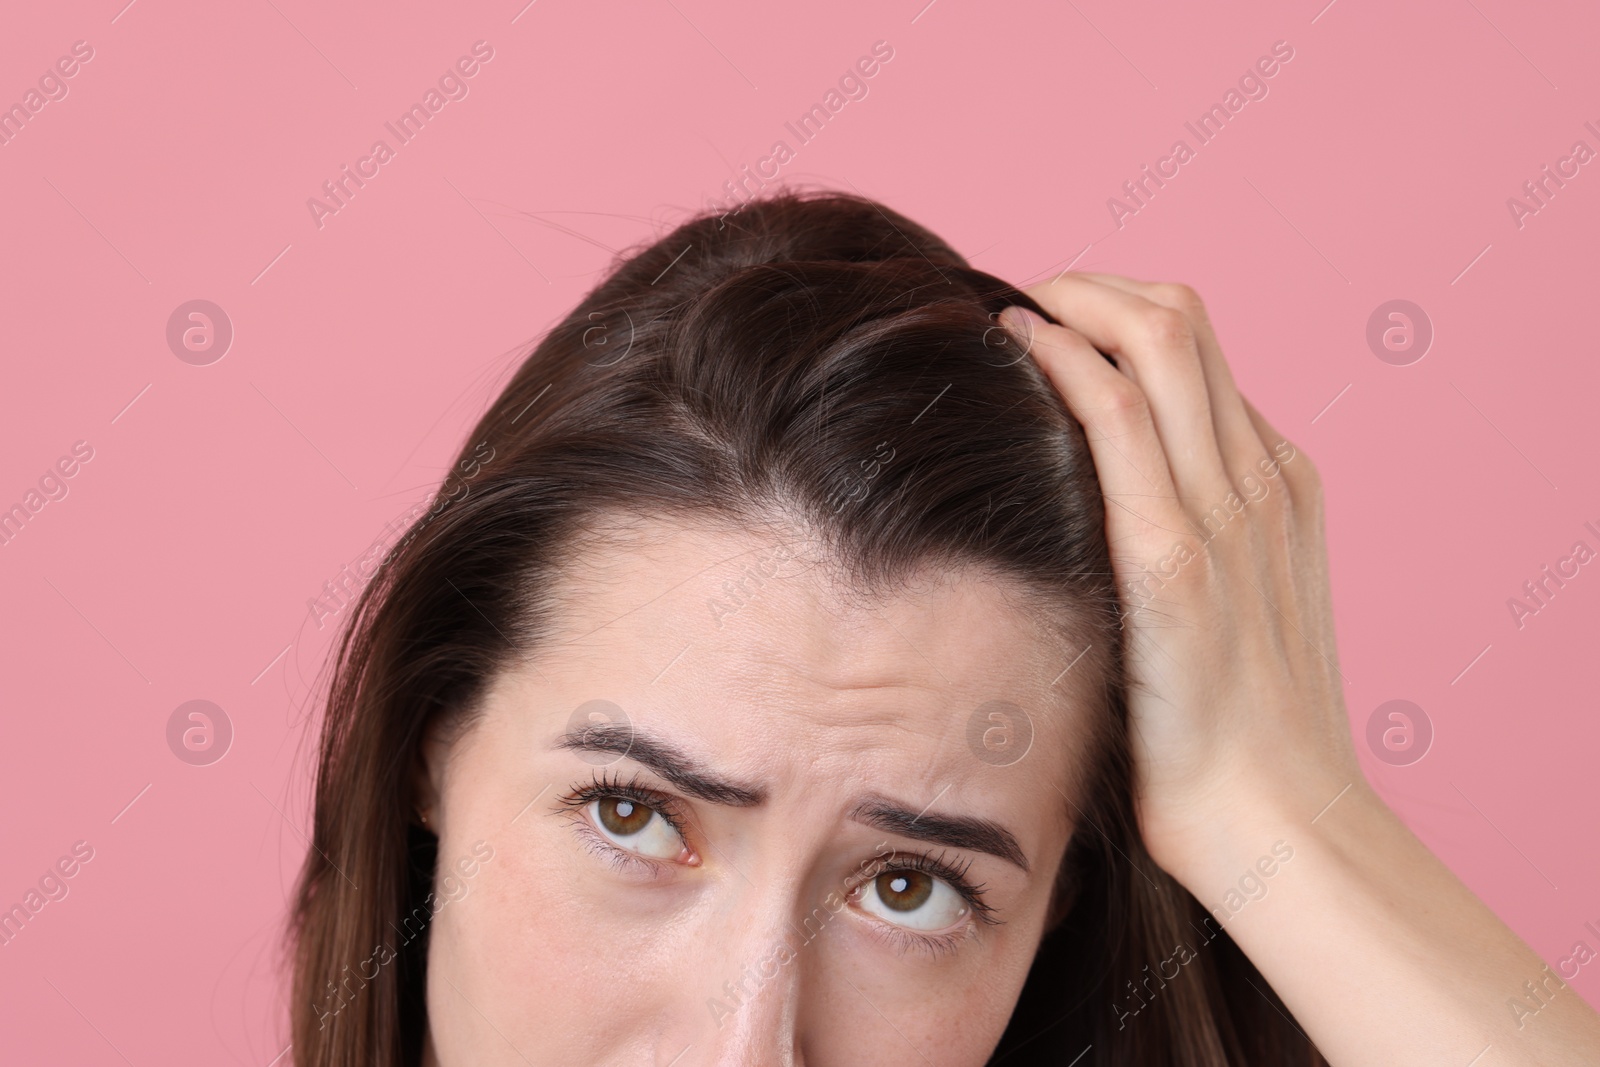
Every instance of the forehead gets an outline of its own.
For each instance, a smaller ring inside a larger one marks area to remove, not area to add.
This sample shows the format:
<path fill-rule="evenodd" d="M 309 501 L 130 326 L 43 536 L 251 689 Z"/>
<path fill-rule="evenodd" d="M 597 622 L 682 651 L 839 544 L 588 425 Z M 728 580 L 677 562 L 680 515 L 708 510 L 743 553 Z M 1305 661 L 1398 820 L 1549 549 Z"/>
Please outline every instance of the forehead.
<path fill-rule="evenodd" d="M 894 592 L 869 597 L 851 589 L 815 542 L 793 533 L 692 525 L 649 518 L 614 528 L 569 560 L 553 590 L 555 630 L 514 678 L 554 696 L 552 715 L 597 698 L 613 702 L 634 719 L 664 723 L 728 766 L 774 778 L 790 773 L 797 755 L 815 772 L 921 768 L 931 776 L 965 780 L 1028 761 L 1029 776 L 1064 784 L 1088 723 L 1083 677 L 1062 677 L 1077 654 L 1026 609 L 1020 585 L 977 569 L 925 572 Z"/>

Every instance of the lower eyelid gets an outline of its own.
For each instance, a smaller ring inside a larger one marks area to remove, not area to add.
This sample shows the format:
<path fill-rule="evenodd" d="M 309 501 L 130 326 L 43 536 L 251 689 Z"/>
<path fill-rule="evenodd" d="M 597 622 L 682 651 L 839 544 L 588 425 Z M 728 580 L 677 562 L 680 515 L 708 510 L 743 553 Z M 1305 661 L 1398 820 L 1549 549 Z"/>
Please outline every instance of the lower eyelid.
<path fill-rule="evenodd" d="M 934 957 L 958 950 L 965 942 L 977 935 L 976 925 L 972 920 L 970 913 L 963 924 L 954 929 L 933 934 L 921 933 L 879 919 L 858 909 L 858 913 L 873 929 L 872 933 L 903 954 L 918 952 Z"/>
<path fill-rule="evenodd" d="M 903 954 L 918 952 L 934 958 L 959 949 L 967 941 L 978 936 L 977 923 L 984 917 L 969 904 L 963 922 L 957 928 L 932 934 L 919 932 L 887 922 L 856 907 L 851 908 L 871 929 L 872 936 L 878 937 Z M 587 847 L 608 859 L 619 868 L 639 870 L 653 879 L 668 873 L 668 864 L 632 852 L 613 843 L 595 828 L 583 809 L 570 813 L 577 816 L 573 829 L 584 841 Z M 846 891 L 847 899 L 851 901 L 871 883 L 870 879 Z"/>
<path fill-rule="evenodd" d="M 609 860 L 619 869 L 637 870 L 653 878 L 658 877 L 665 873 L 665 865 L 661 862 L 620 847 L 608 839 L 594 827 L 585 813 L 580 810 L 575 812 L 574 829 L 589 850 Z"/>

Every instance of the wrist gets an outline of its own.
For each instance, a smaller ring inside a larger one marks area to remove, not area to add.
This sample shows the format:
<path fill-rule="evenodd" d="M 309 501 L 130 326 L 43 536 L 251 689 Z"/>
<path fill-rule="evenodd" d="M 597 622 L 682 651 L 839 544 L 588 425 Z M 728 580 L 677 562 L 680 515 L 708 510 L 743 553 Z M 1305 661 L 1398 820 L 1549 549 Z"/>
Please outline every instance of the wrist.
<path fill-rule="evenodd" d="M 1179 825 L 1169 825 L 1161 832 L 1146 837 L 1155 861 L 1208 907 L 1231 893 L 1254 889 L 1255 880 L 1270 878 L 1275 867 L 1292 861 L 1292 854 L 1308 850 L 1349 856 L 1358 843 L 1399 822 L 1357 769 L 1353 775 L 1303 774 L 1292 780 L 1275 781 L 1265 776 L 1237 776 L 1210 791 L 1211 797 L 1182 805 L 1186 814 Z"/>

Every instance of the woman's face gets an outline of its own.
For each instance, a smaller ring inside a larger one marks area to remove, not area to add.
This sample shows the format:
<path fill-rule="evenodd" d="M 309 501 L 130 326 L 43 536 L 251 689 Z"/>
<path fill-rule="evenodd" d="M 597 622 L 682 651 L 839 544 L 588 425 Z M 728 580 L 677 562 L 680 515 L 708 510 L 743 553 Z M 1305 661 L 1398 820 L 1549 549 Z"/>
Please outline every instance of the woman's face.
<path fill-rule="evenodd" d="M 887 1060 L 968 1067 L 984 1063 L 1004 1030 L 1042 936 L 1056 872 L 1069 837 L 1081 746 L 1089 721 L 1082 677 L 1066 669 L 1078 654 L 1036 627 L 993 578 L 947 576 L 870 605 L 840 601 L 824 565 L 773 539 L 650 522 L 647 541 L 587 553 L 566 577 L 558 635 L 529 662 L 499 677 L 467 730 L 425 743 L 420 805 L 440 841 L 428 969 L 429 1064 L 612 1065 L 804 1064 L 815 1067 Z"/>

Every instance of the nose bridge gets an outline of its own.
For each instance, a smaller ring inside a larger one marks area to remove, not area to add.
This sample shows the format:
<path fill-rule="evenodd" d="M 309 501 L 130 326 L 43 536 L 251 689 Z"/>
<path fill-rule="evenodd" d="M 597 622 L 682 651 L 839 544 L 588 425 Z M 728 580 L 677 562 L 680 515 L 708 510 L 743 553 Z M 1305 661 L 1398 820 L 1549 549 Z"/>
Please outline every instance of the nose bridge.
<path fill-rule="evenodd" d="M 807 939 L 815 936 L 814 923 L 800 924 L 804 887 L 796 872 L 751 883 L 741 880 L 737 894 L 740 902 L 718 921 L 726 923 L 724 948 L 707 953 L 707 965 L 701 975 L 703 1032 L 707 1035 L 709 1054 L 691 1061 L 725 1067 L 744 1065 L 796 1067 L 801 1064 L 797 1028 L 806 954 L 814 951 Z"/>

